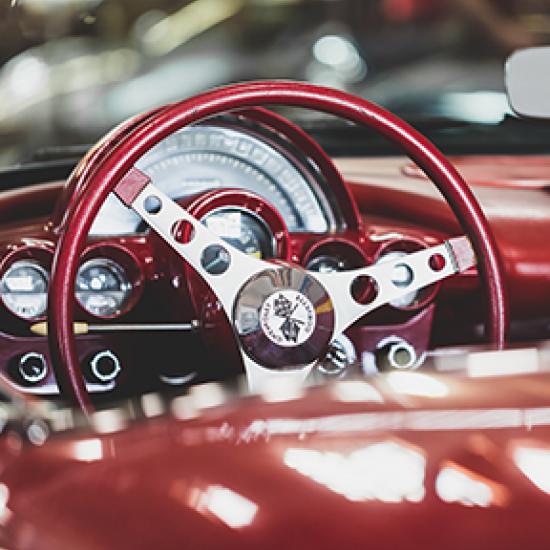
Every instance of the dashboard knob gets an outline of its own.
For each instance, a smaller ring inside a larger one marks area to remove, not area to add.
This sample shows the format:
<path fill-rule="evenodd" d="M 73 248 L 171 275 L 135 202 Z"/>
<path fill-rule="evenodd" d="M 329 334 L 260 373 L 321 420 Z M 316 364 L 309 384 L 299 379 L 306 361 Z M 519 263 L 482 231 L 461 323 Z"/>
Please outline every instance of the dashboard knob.
<path fill-rule="evenodd" d="M 413 370 L 417 365 L 417 354 L 415 349 L 410 343 L 405 340 L 400 338 L 387 343 L 377 349 L 375 354 L 377 367 L 380 371 L 397 370 Z"/>
<path fill-rule="evenodd" d="M 122 369 L 120 360 L 115 353 L 107 349 L 98 352 L 91 356 L 88 366 L 91 376 L 95 382 L 108 383 L 116 379 Z"/>
<path fill-rule="evenodd" d="M 330 343 L 328 351 L 324 359 L 319 363 L 317 368 L 320 373 L 327 377 L 340 377 L 345 374 L 348 369 L 356 363 L 357 357 L 354 345 L 348 337 L 342 334 Z"/>
<path fill-rule="evenodd" d="M 24 382 L 34 385 L 45 379 L 48 373 L 48 368 L 46 360 L 43 354 L 36 352 L 29 352 L 19 358 L 18 368 L 18 372 Z"/>

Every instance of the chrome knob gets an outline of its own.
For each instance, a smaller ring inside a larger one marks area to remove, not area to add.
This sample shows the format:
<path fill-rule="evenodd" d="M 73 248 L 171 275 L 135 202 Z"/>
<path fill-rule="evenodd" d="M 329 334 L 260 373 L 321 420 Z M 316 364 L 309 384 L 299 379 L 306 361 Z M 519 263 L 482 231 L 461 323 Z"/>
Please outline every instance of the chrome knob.
<path fill-rule="evenodd" d="M 43 354 L 36 352 L 29 352 L 19 358 L 18 371 L 23 381 L 33 385 L 38 383 L 45 379 L 48 373 L 48 368 L 45 356 Z"/>
<path fill-rule="evenodd" d="M 96 380 L 105 383 L 113 381 L 118 376 L 122 369 L 119 358 L 111 350 L 103 350 L 94 354 L 90 360 L 89 365 L 91 373 Z"/>

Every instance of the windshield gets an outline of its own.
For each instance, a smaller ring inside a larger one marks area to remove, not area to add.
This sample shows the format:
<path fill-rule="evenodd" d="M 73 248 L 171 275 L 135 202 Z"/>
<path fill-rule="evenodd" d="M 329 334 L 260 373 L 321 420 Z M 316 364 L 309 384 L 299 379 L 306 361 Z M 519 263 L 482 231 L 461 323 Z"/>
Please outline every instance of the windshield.
<path fill-rule="evenodd" d="M 119 122 L 132 115 L 221 84 L 250 79 L 280 78 L 305 80 L 344 89 L 384 105 L 409 119 L 449 119 L 487 124 L 499 123 L 509 110 L 504 90 L 503 61 L 515 48 L 550 42 L 550 1 L 544 0 L 87 0 L 0 0 L 0 166 L 27 159 L 42 147 L 92 143 Z"/>

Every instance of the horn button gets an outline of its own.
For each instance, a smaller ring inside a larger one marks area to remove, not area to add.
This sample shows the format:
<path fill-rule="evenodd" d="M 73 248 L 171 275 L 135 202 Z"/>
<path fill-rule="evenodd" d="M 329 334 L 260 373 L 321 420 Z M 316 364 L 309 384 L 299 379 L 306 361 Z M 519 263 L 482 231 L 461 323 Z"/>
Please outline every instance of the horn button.
<path fill-rule="evenodd" d="M 262 272 L 251 279 L 242 287 L 235 303 L 233 316 L 235 329 L 243 349 L 249 357 L 264 367 L 272 369 L 289 369 L 301 367 L 323 356 L 326 352 L 334 331 L 334 309 L 331 299 L 321 284 L 305 271 L 287 267 Z"/>

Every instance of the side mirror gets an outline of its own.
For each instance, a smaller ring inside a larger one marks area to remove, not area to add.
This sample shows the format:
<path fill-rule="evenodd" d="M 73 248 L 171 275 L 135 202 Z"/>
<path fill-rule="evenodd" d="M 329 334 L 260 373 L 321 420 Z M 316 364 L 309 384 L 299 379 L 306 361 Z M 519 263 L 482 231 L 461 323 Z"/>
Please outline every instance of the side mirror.
<path fill-rule="evenodd" d="M 511 55 L 506 64 L 506 85 L 510 104 L 513 110 L 517 115 L 530 118 L 550 119 L 550 47 L 537 47 L 520 50 Z"/>

